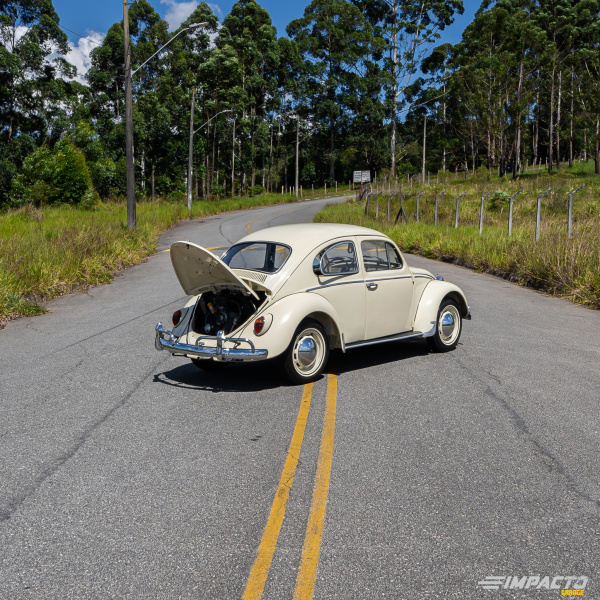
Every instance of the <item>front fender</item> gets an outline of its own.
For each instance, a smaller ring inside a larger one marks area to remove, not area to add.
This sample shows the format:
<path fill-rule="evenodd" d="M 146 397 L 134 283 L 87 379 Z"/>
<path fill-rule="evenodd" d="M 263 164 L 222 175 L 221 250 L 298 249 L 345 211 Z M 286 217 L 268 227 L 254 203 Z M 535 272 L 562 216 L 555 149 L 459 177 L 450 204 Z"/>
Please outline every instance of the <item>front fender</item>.
<path fill-rule="evenodd" d="M 453 298 L 457 303 L 461 312 L 462 317 L 466 319 L 470 317 L 470 311 L 466 297 L 459 287 L 451 283 L 438 280 L 432 280 L 425 288 L 420 299 L 417 309 L 413 326 L 414 330 L 423 332 L 426 337 L 434 334 L 437 320 L 438 312 L 441 302 L 448 297 Z"/>
<path fill-rule="evenodd" d="M 253 341 L 259 347 L 268 349 L 269 357 L 274 357 L 280 355 L 287 349 L 298 326 L 306 318 L 314 319 L 322 324 L 328 335 L 330 347 L 335 348 L 342 347 L 342 332 L 340 326 L 340 319 L 338 313 L 328 301 L 319 295 L 308 292 L 299 292 L 285 297 L 266 308 L 261 315 L 272 315 L 273 319 L 267 332 L 259 336 L 254 333 L 254 319 L 242 330 L 241 335 Z"/>

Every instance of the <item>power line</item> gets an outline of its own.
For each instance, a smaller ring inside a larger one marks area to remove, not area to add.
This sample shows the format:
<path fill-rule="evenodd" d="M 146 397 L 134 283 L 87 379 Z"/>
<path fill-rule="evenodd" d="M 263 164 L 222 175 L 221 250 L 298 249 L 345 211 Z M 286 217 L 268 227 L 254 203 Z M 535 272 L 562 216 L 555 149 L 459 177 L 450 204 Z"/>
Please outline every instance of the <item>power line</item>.
<path fill-rule="evenodd" d="M 84 36 L 76 32 L 57 23 L 58 26 L 67 31 L 77 36 L 82 39 L 85 39 L 98 46 L 101 46 L 102 44 L 86 36 Z"/>

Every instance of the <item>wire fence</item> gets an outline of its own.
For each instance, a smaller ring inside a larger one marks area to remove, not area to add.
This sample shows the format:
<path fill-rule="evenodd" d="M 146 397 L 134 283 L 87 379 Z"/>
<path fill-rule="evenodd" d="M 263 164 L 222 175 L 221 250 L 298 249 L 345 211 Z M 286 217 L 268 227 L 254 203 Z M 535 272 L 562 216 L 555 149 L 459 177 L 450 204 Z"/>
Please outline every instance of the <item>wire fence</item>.
<path fill-rule="evenodd" d="M 456 194 L 451 190 L 433 191 L 413 191 L 409 186 L 411 180 L 407 181 L 407 188 L 393 188 L 390 180 L 382 183 L 377 187 L 363 186 L 356 190 L 356 201 L 364 204 L 364 216 L 380 221 L 386 221 L 388 225 L 414 222 L 432 224 L 436 226 L 443 224 L 453 224 L 456 229 L 462 226 L 478 226 L 479 234 L 483 234 L 485 227 L 496 227 L 505 225 L 508 237 L 512 237 L 515 220 L 517 198 L 521 196 L 524 201 L 518 204 L 520 224 L 531 224 L 535 229 L 535 240 L 539 241 L 541 232 L 544 210 L 551 215 L 553 224 L 563 215 L 568 238 L 573 237 L 574 207 L 574 197 L 586 187 L 581 185 L 564 196 L 563 190 L 558 190 L 550 204 L 544 206 L 542 200 L 553 192 L 555 188 L 549 188 L 541 193 L 535 193 L 535 201 L 532 206 L 533 194 L 521 188 L 511 195 L 502 190 L 494 189 L 488 190 L 480 195 L 473 191 Z"/>

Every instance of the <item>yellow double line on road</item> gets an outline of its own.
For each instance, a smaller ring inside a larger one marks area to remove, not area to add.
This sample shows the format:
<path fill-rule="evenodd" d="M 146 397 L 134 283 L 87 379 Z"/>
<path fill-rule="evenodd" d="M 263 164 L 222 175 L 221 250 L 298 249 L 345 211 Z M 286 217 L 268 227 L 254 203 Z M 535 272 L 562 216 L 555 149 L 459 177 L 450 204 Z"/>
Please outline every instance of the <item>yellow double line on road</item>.
<path fill-rule="evenodd" d="M 300 565 L 295 585 L 294 600 L 308 600 L 313 598 L 320 552 L 330 480 L 334 441 L 337 397 L 337 375 L 328 375 L 325 413 L 314 487 Z M 262 596 L 282 525 L 299 458 L 312 397 L 313 387 L 312 383 L 305 386 L 301 403 L 292 439 L 271 510 L 243 596 L 243 600 L 259 600 Z"/>

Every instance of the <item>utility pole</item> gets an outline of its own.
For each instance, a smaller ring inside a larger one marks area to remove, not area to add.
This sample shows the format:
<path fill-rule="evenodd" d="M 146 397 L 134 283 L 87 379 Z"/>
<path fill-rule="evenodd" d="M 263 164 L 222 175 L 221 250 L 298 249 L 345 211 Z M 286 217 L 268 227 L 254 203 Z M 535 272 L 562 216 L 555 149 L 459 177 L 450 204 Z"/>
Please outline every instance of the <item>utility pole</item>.
<path fill-rule="evenodd" d="M 128 229 L 136 229 L 136 208 L 135 185 L 133 134 L 132 93 L 131 60 L 129 26 L 128 0 L 123 0 L 124 43 L 125 65 L 125 118 L 126 140 L 126 162 L 127 184 L 127 225 Z"/>
<path fill-rule="evenodd" d="M 297 127 L 296 134 L 296 148 L 295 183 L 295 192 L 296 198 L 298 198 L 299 180 L 299 134 L 300 118 L 298 114 L 296 114 Z"/>
<path fill-rule="evenodd" d="M 195 91 L 195 86 L 192 86 L 192 93 L 191 107 L 190 124 L 188 169 L 187 186 L 187 191 L 188 211 L 192 211 L 192 190 L 193 168 L 193 148 L 194 126 Z"/>
<path fill-rule="evenodd" d="M 423 149 L 422 172 L 422 185 L 425 185 L 425 179 L 426 157 L 426 115 L 424 116 L 423 139 Z"/>

